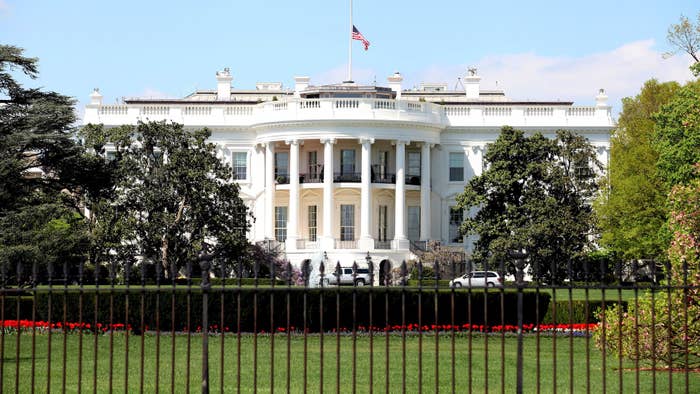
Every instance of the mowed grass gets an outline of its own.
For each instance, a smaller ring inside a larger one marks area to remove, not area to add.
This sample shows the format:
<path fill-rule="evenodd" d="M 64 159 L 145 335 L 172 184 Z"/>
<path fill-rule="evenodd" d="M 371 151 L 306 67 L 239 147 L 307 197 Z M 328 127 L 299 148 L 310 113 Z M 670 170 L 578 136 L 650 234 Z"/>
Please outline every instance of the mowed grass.
<path fill-rule="evenodd" d="M 649 289 L 638 289 L 636 293 L 634 289 L 606 289 L 592 288 L 588 289 L 578 288 L 573 288 L 570 290 L 567 288 L 558 288 L 554 289 L 548 288 L 542 288 L 538 291 L 541 293 L 547 293 L 556 296 L 556 301 L 567 301 L 570 299 L 573 301 L 601 301 L 603 300 L 615 302 L 622 301 L 634 301 L 635 297 L 639 297 Z M 525 291 L 535 292 L 535 290 L 529 289 Z"/>
<path fill-rule="evenodd" d="M 209 346 L 210 392 L 354 392 L 369 392 L 370 383 L 375 392 L 419 392 L 419 385 L 426 392 L 484 392 L 515 392 L 517 338 L 513 336 L 460 334 L 455 338 L 453 355 L 451 336 L 444 333 L 437 338 L 433 335 L 408 335 L 404 343 L 400 334 L 375 335 L 372 343 L 367 335 L 358 336 L 355 342 L 350 335 L 310 335 L 306 339 L 301 335 L 245 335 L 211 336 Z M 195 334 L 127 336 L 123 333 L 100 335 L 70 333 L 66 335 L 56 332 L 51 335 L 51 352 L 49 360 L 49 335 L 22 333 L 19 338 L 20 352 L 16 358 L 17 333 L 5 334 L 2 352 L 2 392 L 53 392 L 77 392 L 79 384 L 83 392 L 201 392 L 202 336 Z M 592 341 L 582 337 L 569 338 L 560 334 L 555 339 L 550 336 L 526 336 L 524 342 L 524 392 L 553 392 L 555 383 L 557 392 L 686 392 L 686 379 L 689 385 L 687 392 L 700 392 L 700 373 L 638 371 L 632 363 L 624 362 L 621 370 L 617 358 L 609 356 L 605 363 Z M 32 357 L 32 341 L 36 348 Z"/>

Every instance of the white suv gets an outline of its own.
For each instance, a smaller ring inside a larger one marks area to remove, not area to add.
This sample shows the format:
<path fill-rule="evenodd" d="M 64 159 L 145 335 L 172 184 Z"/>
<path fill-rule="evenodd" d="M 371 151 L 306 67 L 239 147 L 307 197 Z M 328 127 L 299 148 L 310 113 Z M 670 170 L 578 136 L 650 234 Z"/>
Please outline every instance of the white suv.
<path fill-rule="evenodd" d="M 340 267 L 340 272 L 332 272 L 326 275 L 324 280 L 326 285 L 349 285 L 364 286 L 370 284 L 370 273 L 368 268 L 364 268 L 358 267 L 354 276 L 353 273 L 353 267 Z"/>
<path fill-rule="evenodd" d="M 503 287 L 503 279 L 497 272 L 491 271 L 472 271 L 454 279 L 449 282 L 450 287 L 460 288 L 461 287 Z"/>

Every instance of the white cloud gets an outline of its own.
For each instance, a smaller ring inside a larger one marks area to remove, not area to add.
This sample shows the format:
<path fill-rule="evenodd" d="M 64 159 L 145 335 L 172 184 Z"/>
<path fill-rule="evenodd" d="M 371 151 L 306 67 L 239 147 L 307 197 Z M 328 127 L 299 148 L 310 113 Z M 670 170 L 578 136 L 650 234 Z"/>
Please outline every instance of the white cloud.
<path fill-rule="evenodd" d="M 493 55 L 482 58 L 476 64 L 482 77 L 481 88 L 486 89 L 500 88 L 505 90 L 506 95 L 512 99 L 551 100 L 573 101 L 581 105 L 589 105 L 594 103 L 594 98 L 600 88 L 605 88 L 616 115 L 621 109 L 620 100 L 624 97 L 636 95 L 645 81 L 652 78 L 662 81 L 674 80 L 684 82 L 693 78 L 688 68 L 690 63 L 688 58 L 679 54 L 669 59 L 663 59 L 662 52 L 655 49 L 653 40 L 643 40 L 629 43 L 613 50 L 576 57 L 550 57 L 529 53 L 498 55 Z M 409 77 L 411 85 L 404 83 L 406 88 L 421 81 L 448 82 L 450 89 L 454 86 L 457 76 L 464 75 L 467 65 L 452 65 L 448 66 L 432 66 L 419 73 L 416 79 Z"/>
<path fill-rule="evenodd" d="M 694 79 L 689 70 L 690 60 L 682 54 L 666 59 L 662 57 L 663 52 L 656 49 L 654 40 L 642 40 L 629 43 L 609 51 L 573 57 L 542 56 L 535 53 L 523 53 L 486 56 L 474 63 L 482 77 L 481 89 L 503 89 L 508 97 L 515 100 L 573 101 L 578 105 L 593 105 L 599 89 L 605 89 L 616 117 L 621 109 L 621 98 L 636 95 L 646 80 L 655 78 L 661 81 L 673 80 L 683 82 Z M 404 75 L 404 88 L 410 88 L 422 82 L 438 82 L 447 83 L 450 90 L 456 86 L 458 76 L 466 74 L 467 64 L 448 65 L 433 65 L 411 75 Z M 311 77 L 311 83 L 315 85 L 337 83 L 347 79 L 347 65 L 341 65 Z M 361 83 L 371 84 L 378 74 L 375 70 L 353 68 L 353 79 Z M 378 81 L 381 86 L 385 84 L 383 75 Z"/>

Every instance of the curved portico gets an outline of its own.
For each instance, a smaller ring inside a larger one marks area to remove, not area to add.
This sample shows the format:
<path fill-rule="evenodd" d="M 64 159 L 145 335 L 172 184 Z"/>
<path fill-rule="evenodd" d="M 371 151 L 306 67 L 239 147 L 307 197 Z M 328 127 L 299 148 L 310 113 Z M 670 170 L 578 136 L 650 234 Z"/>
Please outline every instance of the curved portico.
<path fill-rule="evenodd" d="M 287 253 L 307 253 L 311 250 L 355 250 L 364 251 L 385 250 L 408 251 L 410 240 L 426 240 L 430 238 L 430 186 L 429 177 L 431 148 L 436 146 L 440 130 L 433 126 L 383 123 L 385 127 L 380 127 L 374 122 L 354 122 L 350 125 L 334 125 L 329 128 L 291 122 L 291 124 L 268 124 L 257 127 L 258 143 L 266 149 L 258 151 L 265 155 L 265 192 L 266 212 L 276 212 L 266 219 L 264 237 L 285 243 Z M 281 227 L 286 220 L 286 228 Z"/>

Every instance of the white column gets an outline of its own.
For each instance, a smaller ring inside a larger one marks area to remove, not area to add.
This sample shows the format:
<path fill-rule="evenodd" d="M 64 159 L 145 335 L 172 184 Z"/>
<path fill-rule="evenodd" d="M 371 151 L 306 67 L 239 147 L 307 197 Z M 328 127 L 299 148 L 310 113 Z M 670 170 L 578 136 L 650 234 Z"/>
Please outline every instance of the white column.
<path fill-rule="evenodd" d="M 410 142 L 398 140 L 396 143 L 396 174 L 395 197 L 395 222 L 393 246 L 394 249 L 409 249 L 409 242 L 406 235 L 405 220 L 405 146 Z"/>
<path fill-rule="evenodd" d="M 430 231 L 431 227 L 430 216 L 431 173 L 430 162 L 431 158 L 430 156 L 432 144 L 424 142 L 422 146 L 421 157 L 421 177 L 420 200 L 420 240 L 429 240 L 431 236 Z"/>
<path fill-rule="evenodd" d="M 274 238 L 274 195 L 275 191 L 274 168 L 274 142 L 267 142 L 265 145 L 265 220 L 265 232 L 264 234 L 265 238 L 270 239 Z"/>
<path fill-rule="evenodd" d="M 289 212 L 287 228 L 286 250 L 293 251 L 297 249 L 298 230 L 299 194 L 299 142 L 296 140 L 286 141 L 290 146 L 290 178 L 289 201 Z"/>
<path fill-rule="evenodd" d="M 333 164 L 333 145 L 336 141 L 333 139 L 322 139 L 321 141 L 324 145 L 324 167 L 323 171 L 324 177 L 323 181 L 324 185 L 323 190 L 323 231 L 320 240 L 321 249 L 327 250 L 336 248 L 333 236 Z"/>
<path fill-rule="evenodd" d="M 363 138 L 359 140 L 362 145 L 361 168 L 361 201 L 360 208 L 361 212 L 360 221 L 360 237 L 358 245 L 359 249 L 368 251 L 374 248 L 374 240 L 371 234 L 371 214 L 372 210 L 371 187 L 371 146 L 375 140 L 371 138 Z"/>

